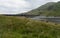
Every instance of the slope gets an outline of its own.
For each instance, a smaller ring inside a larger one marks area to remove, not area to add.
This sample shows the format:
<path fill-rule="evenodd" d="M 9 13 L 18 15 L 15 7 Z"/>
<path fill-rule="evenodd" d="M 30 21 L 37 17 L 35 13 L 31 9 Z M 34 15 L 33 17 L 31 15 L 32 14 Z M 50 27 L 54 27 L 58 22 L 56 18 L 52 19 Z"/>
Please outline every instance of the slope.
<path fill-rule="evenodd" d="M 28 12 L 27 13 L 23 13 L 23 14 L 34 15 L 41 15 L 46 13 L 44 13 L 48 7 L 55 4 L 55 2 L 48 2 L 48 3 L 41 6 Z"/>
<path fill-rule="evenodd" d="M 58 2 L 48 2 L 48 3 L 43 5 L 36 9 L 30 11 L 26 13 L 23 14 L 32 15 L 39 15 L 52 16 L 60 16 L 60 1 Z"/>
<path fill-rule="evenodd" d="M 9 16 L 0 16 L 0 38 L 60 38 L 60 25 L 56 25 L 52 23 L 48 23 L 39 21 L 32 20 L 28 18 L 23 17 Z"/>

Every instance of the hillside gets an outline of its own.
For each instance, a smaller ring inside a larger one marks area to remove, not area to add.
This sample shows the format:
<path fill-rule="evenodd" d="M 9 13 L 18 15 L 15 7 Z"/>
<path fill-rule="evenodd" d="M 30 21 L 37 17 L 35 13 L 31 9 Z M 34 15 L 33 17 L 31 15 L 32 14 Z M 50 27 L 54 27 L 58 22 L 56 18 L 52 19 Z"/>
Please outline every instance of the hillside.
<path fill-rule="evenodd" d="M 56 3 L 54 2 L 50 2 L 48 3 L 43 5 L 37 8 L 30 11 L 26 13 L 21 13 L 23 14 L 25 14 L 32 15 L 30 14 L 35 15 L 39 15 L 43 14 L 43 10 L 44 11 L 50 6 Z"/>
<path fill-rule="evenodd" d="M 28 18 L 23 17 L 11 16 L 0 16 L 0 38 L 60 38 L 60 25 L 55 24 L 51 23 L 49 23 L 38 21 L 32 20 Z"/>
<path fill-rule="evenodd" d="M 60 16 L 60 1 L 55 4 L 51 6 L 50 6 L 47 8 L 49 12 L 48 15 L 49 16 Z"/>
<path fill-rule="evenodd" d="M 48 3 L 43 5 L 36 9 L 30 11 L 28 12 L 23 14 L 25 14 L 36 15 L 40 15 L 53 16 L 60 16 L 60 1 L 58 2 L 48 2 Z"/>

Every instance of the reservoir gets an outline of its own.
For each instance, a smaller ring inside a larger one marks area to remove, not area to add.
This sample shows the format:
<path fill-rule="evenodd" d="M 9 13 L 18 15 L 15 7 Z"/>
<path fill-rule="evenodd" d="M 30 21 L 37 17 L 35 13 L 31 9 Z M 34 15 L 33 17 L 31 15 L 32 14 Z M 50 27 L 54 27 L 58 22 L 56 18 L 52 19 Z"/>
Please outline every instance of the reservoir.
<path fill-rule="evenodd" d="M 45 21 L 57 23 L 60 23 L 60 17 L 48 16 L 49 17 L 43 16 L 37 16 L 30 19 L 38 20 Z"/>

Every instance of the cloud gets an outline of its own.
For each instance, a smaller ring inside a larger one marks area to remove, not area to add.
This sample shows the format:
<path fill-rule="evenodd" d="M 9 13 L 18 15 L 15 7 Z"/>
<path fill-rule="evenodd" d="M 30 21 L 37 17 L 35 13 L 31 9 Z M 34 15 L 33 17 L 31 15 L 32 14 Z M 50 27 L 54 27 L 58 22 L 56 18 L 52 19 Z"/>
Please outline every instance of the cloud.
<path fill-rule="evenodd" d="M 24 0 L 0 0 L 0 12 L 4 13 L 9 13 L 7 14 L 18 12 L 16 13 L 21 12 L 22 12 L 27 10 L 27 8 L 30 8 L 31 4 L 30 6 L 30 3 Z M 23 9 L 23 10 L 22 11 L 22 9 Z M 0 14 L 1 14 L 2 13 L 0 13 Z M 25 10 L 25 9 L 26 9 L 26 10 Z"/>
<path fill-rule="evenodd" d="M 60 1 L 60 0 L 27 0 L 32 6 L 32 8 L 36 8 L 48 2 L 55 2 Z"/>
<path fill-rule="evenodd" d="M 60 0 L 0 0 L 0 14 L 13 14 L 25 12 L 38 7 L 48 2 L 55 1 L 55 2 Z"/>
<path fill-rule="evenodd" d="M 24 0 L 0 0 L 0 5 L 2 5 L 8 7 L 26 7 L 30 6 L 28 2 Z"/>

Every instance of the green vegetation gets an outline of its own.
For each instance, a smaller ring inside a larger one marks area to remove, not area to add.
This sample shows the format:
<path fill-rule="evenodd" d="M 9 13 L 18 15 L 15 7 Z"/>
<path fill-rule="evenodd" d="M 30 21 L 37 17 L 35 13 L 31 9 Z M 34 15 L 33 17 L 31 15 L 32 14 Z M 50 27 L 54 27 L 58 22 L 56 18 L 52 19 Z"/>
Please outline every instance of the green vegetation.
<path fill-rule="evenodd" d="M 48 13 L 48 16 L 60 16 L 60 2 L 55 3 L 54 5 L 50 6 L 47 8 L 50 13 Z"/>
<path fill-rule="evenodd" d="M 10 16 L 12 17 L 8 16 L 0 16 L 0 38 L 60 38 L 60 25 L 56 25 L 51 23 L 49 23 L 38 21 L 32 20 L 28 18 L 22 17 L 18 17 Z"/>
<path fill-rule="evenodd" d="M 22 13 L 25 14 L 36 15 L 41 15 L 46 13 L 46 9 L 50 6 L 55 4 L 55 2 L 50 2 L 48 3 L 43 5 L 37 8 L 26 13 Z"/>
<path fill-rule="evenodd" d="M 60 16 L 60 1 L 58 2 L 48 2 L 48 3 L 43 5 L 36 9 L 30 11 L 24 14 L 36 15 L 40 15 L 51 16 Z"/>

